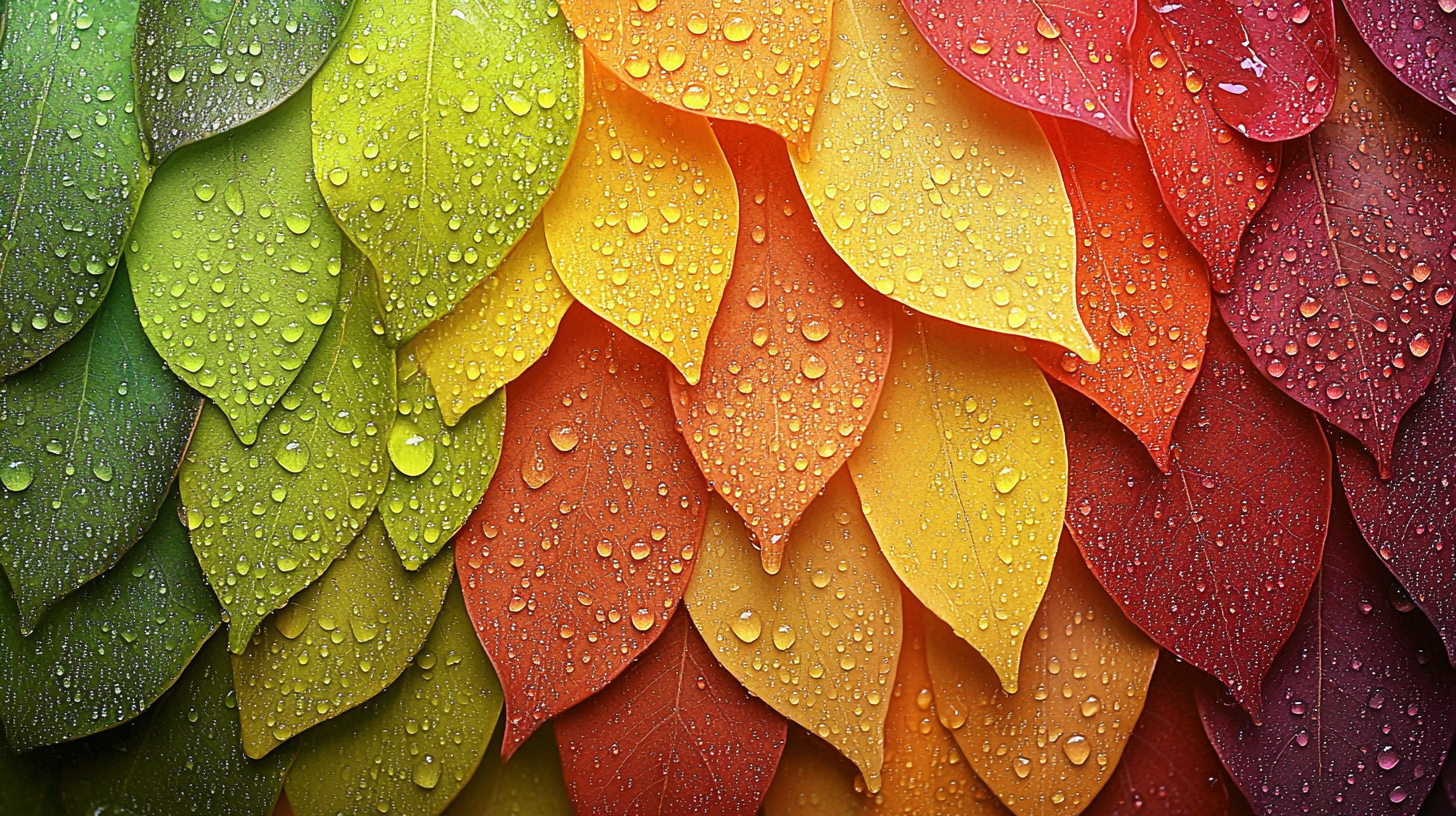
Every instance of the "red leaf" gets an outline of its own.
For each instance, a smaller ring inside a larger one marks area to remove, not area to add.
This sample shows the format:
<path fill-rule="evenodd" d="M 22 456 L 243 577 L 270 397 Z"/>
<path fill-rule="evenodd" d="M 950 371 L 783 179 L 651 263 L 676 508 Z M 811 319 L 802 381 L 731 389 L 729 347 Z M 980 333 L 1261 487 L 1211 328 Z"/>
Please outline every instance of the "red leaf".
<path fill-rule="evenodd" d="M 1208 93 L 1190 93 L 1185 80 L 1189 67 L 1188 58 L 1172 46 L 1161 19 L 1143 2 L 1134 36 L 1134 71 L 1133 118 L 1147 148 L 1164 201 L 1183 231 L 1209 264 L 1214 290 L 1226 294 L 1230 289 L 1241 238 L 1246 227 L 1270 195 L 1279 171 L 1280 145 L 1253 141 L 1234 131 L 1216 115 Z"/>
<path fill-rule="evenodd" d="M 1185 79 L 1189 90 L 1206 91 L 1221 118 L 1241 133 L 1260 141 L 1281 141 L 1304 135 L 1315 129 L 1331 109 L 1336 90 L 1338 65 L 1335 41 L 1334 5 L 1331 0 L 1191 0 L 1152 6 L 1166 24 L 1165 30 L 1176 48 L 1185 55 L 1190 70 Z"/>
<path fill-rule="evenodd" d="M 1334 116 L 1313 134 L 1285 147 L 1283 172 L 1272 198 L 1251 225 L 1238 263 L 1234 292 L 1219 304 L 1236 337 L 1267 376 L 1290 395 L 1360 440 L 1376 457 L 1386 475 L 1400 418 L 1424 391 L 1435 371 L 1452 319 L 1449 308 L 1456 276 L 1449 226 L 1456 217 L 1450 194 L 1456 183 L 1456 143 L 1443 129 L 1446 117 L 1385 73 L 1343 20 L 1344 77 Z"/>
<path fill-rule="evenodd" d="M 709 337 L 699 383 L 690 387 L 679 374 L 672 377 L 673 405 L 684 436 L 709 483 L 747 523 L 761 552 L 764 569 L 777 573 L 788 533 L 812 500 L 858 446 L 875 407 L 889 363 L 892 326 L 891 303 L 873 294 L 820 235 L 797 183 L 784 141 L 772 132 L 750 125 L 719 121 L 713 124 L 738 186 L 740 228 L 732 273 Z"/>
<path fill-rule="evenodd" d="M 1096 364 L 1085 363 L 1075 354 L 1048 343 L 1031 341 L 1031 356 L 1049 375 L 1097 402 L 1139 437 L 1161 470 L 1168 470 L 1168 447 L 1179 411 L 1197 376 L 1203 354 L 1210 309 L 1208 288 L 1202 262 L 1163 207 L 1144 151 L 1140 143 L 1116 139 L 1080 124 L 1042 117 L 1041 122 L 1059 163 L 1072 206 L 1079 243 L 1077 265 L 1079 316 L 1103 354 Z"/>
<path fill-rule="evenodd" d="M 457 539 L 456 561 L 470 615 L 504 688 L 507 714 L 502 753 L 506 759 L 539 725 L 604 687 L 663 631 L 690 579 L 693 553 L 701 541 L 707 509 L 706 487 L 676 427 L 670 408 L 665 364 L 659 356 L 580 306 L 568 310 L 551 351 L 509 387 L 505 438 L 495 480 Z"/>
<path fill-rule="evenodd" d="M 1170 475 L 1158 471 L 1132 434 L 1082 397 L 1064 389 L 1058 390 L 1069 450 L 1068 524 L 1092 571 L 1128 616 L 1158 643 L 1224 682 L 1257 717 L 1260 681 L 1296 623 L 1319 563 L 1331 500 L 1329 448 L 1315 418 L 1259 377 L 1219 320 L 1211 321 L 1203 371 L 1174 430 Z"/>
<path fill-rule="evenodd" d="M 1050 115 L 1077 119 L 1122 138 L 1136 138 L 1130 114 L 1132 72 L 1128 62 L 1128 42 L 1136 17 L 1136 0 L 1064 0 L 1058 3 L 1014 0 L 907 0 L 904 4 L 914 22 L 938 54 L 957 71 L 986 90 L 1007 101 Z"/>
<path fill-rule="evenodd" d="M 1443 5 L 1438 12 L 1431 0 L 1344 0 L 1344 5 L 1360 35 L 1387 69 L 1404 83 L 1435 104 L 1456 114 L 1456 21 Z"/>
<path fill-rule="evenodd" d="M 688 816 L 755 815 L 773 777 L 786 741 L 788 722 L 761 701 L 749 694 L 717 661 L 685 614 L 673 620 L 656 644 L 606 690 L 560 717 L 555 726 L 569 793 L 578 816 L 621 816 L 681 814 Z"/>
<path fill-rule="evenodd" d="M 1296 629 L 1263 682 L 1263 716 L 1257 727 L 1227 694 L 1211 694 L 1200 688 L 1199 706 L 1206 731 L 1232 775 L 1259 812 L 1275 816 L 1312 813 L 1415 814 L 1436 781 L 1436 772 L 1456 731 L 1456 670 L 1439 658 L 1441 645 L 1434 631 L 1363 542 L 1343 500 L 1336 500 L 1321 570 Z"/>

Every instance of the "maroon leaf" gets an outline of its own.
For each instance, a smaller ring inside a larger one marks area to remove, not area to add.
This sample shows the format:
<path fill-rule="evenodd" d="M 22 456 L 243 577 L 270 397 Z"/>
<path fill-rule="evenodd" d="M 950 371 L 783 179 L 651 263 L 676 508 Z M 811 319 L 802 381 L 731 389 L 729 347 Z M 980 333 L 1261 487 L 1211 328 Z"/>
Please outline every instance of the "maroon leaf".
<path fill-rule="evenodd" d="M 1382 64 L 1403 82 L 1429 100 L 1449 111 L 1456 112 L 1456 22 L 1447 8 L 1452 0 L 1344 0 L 1344 5 L 1364 41 L 1369 45 Z"/>
<path fill-rule="evenodd" d="M 1199 691 L 1199 709 L 1207 732 L 1224 763 L 1257 810 L 1269 816 L 1318 813 L 1414 815 L 1432 788 L 1456 727 L 1456 672 L 1441 656 L 1440 642 L 1433 630 L 1362 540 L 1343 499 L 1336 499 L 1322 569 L 1295 631 L 1264 680 L 1262 724 L 1256 725 L 1229 695 Z"/>
<path fill-rule="evenodd" d="M 622 816 L 680 814 L 687 816 L 755 815 L 773 777 L 787 738 L 787 721 L 758 699 L 752 696 L 719 664 L 686 615 L 677 615 L 654 645 L 608 688 L 559 717 L 555 727 L 568 790 L 578 816 Z"/>
<path fill-rule="evenodd" d="M 1093 572 L 1127 615 L 1158 643 L 1224 682 L 1257 717 L 1261 679 L 1296 623 L 1317 569 L 1330 507 L 1331 454 L 1315 418 L 1260 377 L 1217 318 L 1210 323 L 1203 369 L 1175 425 L 1170 451 L 1171 473 L 1161 474 L 1134 435 L 1086 399 L 1056 386 L 1064 420 L 1070 462 L 1067 523 Z"/>

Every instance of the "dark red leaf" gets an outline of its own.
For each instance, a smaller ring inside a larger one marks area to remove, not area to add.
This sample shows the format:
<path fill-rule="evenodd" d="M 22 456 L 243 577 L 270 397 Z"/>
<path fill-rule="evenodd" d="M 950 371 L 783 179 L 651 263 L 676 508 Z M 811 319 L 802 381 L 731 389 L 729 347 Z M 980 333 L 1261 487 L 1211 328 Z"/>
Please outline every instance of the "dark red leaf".
<path fill-rule="evenodd" d="M 1095 575 L 1132 620 L 1160 644 L 1221 680 L 1257 716 L 1260 681 L 1297 621 L 1318 566 L 1331 500 L 1329 447 L 1315 418 L 1260 377 L 1218 319 L 1211 320 L 1203 369 L 1173 432 L 1170 474 L 1161 474 L 1133 434 L 1083 397 L 1058 386 L 1069 454 L 1068 525 Z"/>
<path fill-rule="evenodd" d="M 1451 112 L 1456 112 L 1456 22 L 1447 8 L 1451 0 L 1344 0 L 1344 5 L 1364 41 L 1369 45 L 1382 64 L 1404 83 L 1429 100 Z"/>
<path fill-rule="evenodd" d="M 686 615 L 677 615 L 654 646 L 607 689 L 561 716 L 555 724 L 568 791 L 578 816 L 667 816 L 750 816 L 756 813 L 773 777 L 787 738 L 787 721 L 761 701 L 748 693 L 717 661 Z"/>
<path fill-rule="evenodd" d="M 1441 656 L 1440 641 L 1430 625 L 1363 542 L 1343 499 L 1336 499 L 1322 568 L 1296 629 L 1263 681 L 1263 712 L 1260 726 L 1228 695 L 1199 688 L 1199 707 L 1205 728 L 1223 762 L 1258 811 L 1271 816 L 1317 813 L 1414 815 L 1432 787 L 1456 728 L 1456 672 Z"/>

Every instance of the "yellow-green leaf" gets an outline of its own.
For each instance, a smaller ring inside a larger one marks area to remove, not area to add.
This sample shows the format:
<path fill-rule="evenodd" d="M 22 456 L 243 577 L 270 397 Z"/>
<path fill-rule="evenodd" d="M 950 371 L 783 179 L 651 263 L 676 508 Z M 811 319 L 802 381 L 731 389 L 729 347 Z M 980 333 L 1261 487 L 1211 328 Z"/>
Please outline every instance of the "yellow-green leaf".
<path fill-rule="evenodd" d="M 1075 307 L 1075 235 L 1070 203 L 1052 150 L 1031 113 L 996 98 L 959 75 L 936 55 L 896 0 L 836 0 L 834 5 L 831 68 L 810 136 L 794 158 L 798 180 L 828 241 L 859 275 L 881 292 L 919 311 L 970 326 L 1058 343 L 1093 362 L 1099 354 Z"/>
<path fill-rule="evenodd" d="M 466 412 L 525 371 L 549 348 L 563 315 L 573 300 L 551 263 L 544 227 L 539 219 L 505 259 L 499 269 L 483 281 L 454 310 L 421 331 L 408 347 L 431 380 L 445 424 L 454 426 Z"/>
<path fill-rule="evenodd" d="M 509 761 L 502 765 L 499 758 L 504 728 L 494 738 L 477 772 L 443 816 L 573 816 L 574 811 L 569 799 L 553 726 L 548 722 L 535 731 L 512 755 Z"/>
<path fill-rule="evenodd" d="M 749 690 L 786 717 L 824 738 L 858 765 L 871 791 L 879 790 L 886 714 L 902 637 L 899 584 L 858 507 L 858 497 L 843 470 L 831 480 L 789 535 L 782 569 L 774 576 L 763 571 L 746 525 L 716 496 L 709 512 L 699 559 L 685 597 L 693 622 L 725 668 Z"/>
<path fill-rule="evenodd" d="M 691 384 L 698 382 L 709 332 L 731 273 L 738 226 L 738 198 L 730 168 L 706 118 L 657 105 L 613 76 L 599 63 L 588 56 L 585 111 L 579 140 L 557 192 L 544 207 L 546 235 L 553 261 L 570 293 L 599 315 L 668 358 Z"/>
<path fill-rule="evenodd" d="M 849 465 L 866 517 L 892 567 L 917 598 L 987 658 L 1009 693 L 1016 690 L 1021 645 L 1050 577 L 1066 506 L 1067 458 L 1062 427 L 1054 397 L 1037 366 L 1013 348 L 1013 341 L 897 309 L 892 362 L 874 419 Z"/>
<path fill-rule="evenodd" d="M 394 342 L 400 343 L 448 312 L 497 267 L 528 228 L 555 186 L 570 153 L 580 117 L 582 54 L 554 0 L 498 0 L 492 3 L 443 4 L 428 0 L 359 0 L 344 34 L 314 83 L 315 161 L 323 192 L 343 228 L 377 266 L 385 323 Z"/>
<path fill-rule="evenodd" d="M 378 317 L 366 261 L 348 244 L 344 247 L 339 303 L 315 350 L 292 386 L 261 424 L 255 446 L 243 447 L 220 410 L 205 407 L 179 476 L 194 550 L 230 619 L 229 645 L 232 652 L 242 652 L 262 618 L 319 577 L 367 521 L 385 488 L 388 474 L 384 442 L 395 413 L 395 361 L 377 327 Z"/>

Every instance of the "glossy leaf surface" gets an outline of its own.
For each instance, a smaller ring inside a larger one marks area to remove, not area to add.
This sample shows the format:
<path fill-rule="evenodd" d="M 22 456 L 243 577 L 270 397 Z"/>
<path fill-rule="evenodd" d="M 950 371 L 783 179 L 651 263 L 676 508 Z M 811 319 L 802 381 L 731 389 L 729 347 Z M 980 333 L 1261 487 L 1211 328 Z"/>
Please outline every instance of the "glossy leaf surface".
<path fill-rule="evenodd" d="M 784 142 L 766 131 L 746 125 L 721 123 L 714 129 L 728 157 L 738 189 L 740 227 L 732 274 L 706 352 L 702 378 L 694 387 L 677 377 L 672 378 L 673 403 L 684 437 L 710 484 L 748 524 L 766 570 L 777 573 L 790 529 L 859 444 L 876 404 L 890 357 L 892 323 L 891 304 L 874 296 L 824 241 L 793 178 Z"/>
<path fill-rule="evenodd" d="M 894 0 L 837 0 L 834 13 L 833 55 L 823 103 L 807 143 L 794 157 L 798 181 L 827 240 L 859 276 L 881 293 L 925 313 L 980 328 L 1051 341 L 1094 361 L 1098 351 L 1078 318 L 1074 298 L 1075 245 L 1072 215 L 1055 159 L 1032 115 L 985 93 L 942 62 Z"/>
<path fill-rule="evenodd" d="M 577 130 L 581 107 L 582 53 L 555 4 L 546 0 L 513 0 L 455 8 L 424 0 L 356 0 L 354 14 L 314 86 L 315 160 L 324 194 L 345 232 L 376 265 L 385 323 L 392 340 L 398 344 L 447 313 L 497 267 L 530 226 L 565 166 Z"/>
<path fill-rule="evenodd" d="M 457 566 L 477 632 L 504 686 L 507 718 L 503 752 L 507 758 L 542 723 L 603 688 L 660 635 L 685 590 L 702 536 L 708 491 L 675 425 L 669 402 L 666 365 L 651 351 L 579 306 L 567 312 L 554 350 L 512 385 L 499 474 L 455 543 Z"/>
<path fill-rule="evenodd" d="M 1343 4 L 1360 36 L 1386 68 L 1404 83 L 1432 102 L 1456 114 L 1456 21 L 1451 20 L 1451 12 L 1437 2 L 1433 5 L 1429 0 L 1346 0 Z"/>
<path fill-rule="evenodd" d="M 1005 339 L 896 309 L 894 354 L 874 422 L 849 465 L 866 517 L 891 565 L 915 596 L 986 657 L 1009 692 L 1015 690 L 1022 644 L 1050 576 L 1065 508 L 1067 458 L 1056 403 L 1040 371 Z"/>
<path fill-rule="evenodd" d="M 443 816 L 575 816 L 566 788 L 554 730 L 552 723 L 546 723 L 521 745 L 508 762 L 500 762 L 501 732 L 497 732 L 475 774 L 445 811 Z"/>

